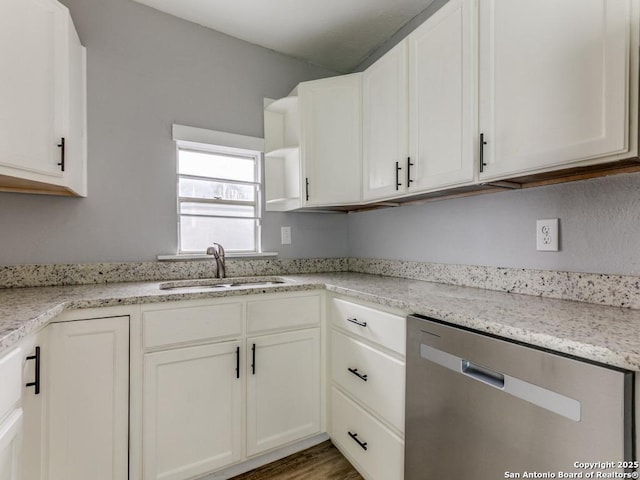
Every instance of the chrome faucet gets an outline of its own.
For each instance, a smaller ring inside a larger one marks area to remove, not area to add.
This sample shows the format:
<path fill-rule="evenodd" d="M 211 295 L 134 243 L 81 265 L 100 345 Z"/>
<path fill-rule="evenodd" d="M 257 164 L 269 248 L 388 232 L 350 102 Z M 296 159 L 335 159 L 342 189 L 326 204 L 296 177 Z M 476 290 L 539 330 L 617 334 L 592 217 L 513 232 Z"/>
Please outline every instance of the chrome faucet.
<path fill-rule="evenodd" d="M 213 245 L 207 248 L 206 253 L 208 255 L 213 255 L 216 261 L 216 278 L 225 278 L 226 276 L 225 253 L 224 249 L 221 245 L 217 243 L 213 243 Z"/>

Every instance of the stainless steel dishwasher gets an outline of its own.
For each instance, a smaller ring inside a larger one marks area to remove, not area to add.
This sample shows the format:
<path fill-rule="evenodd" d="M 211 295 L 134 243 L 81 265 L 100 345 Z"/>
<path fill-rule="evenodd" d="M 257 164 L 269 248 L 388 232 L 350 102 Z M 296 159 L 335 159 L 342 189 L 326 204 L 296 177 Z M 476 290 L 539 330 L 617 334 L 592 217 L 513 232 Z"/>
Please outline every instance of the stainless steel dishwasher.
<path fill-rule="evenodd" d="M 637 478 L 634 454 L 633 409 L 633 372 L 608 367 L 457 327 L 432 319 L 415 315 L 408 317 L 407 328 L 405 459 L 405 480 L 440 480 L 457 479 L 494 480 L 508 478 Z M 602 476 L 607 474 L 624 476 Z"/>

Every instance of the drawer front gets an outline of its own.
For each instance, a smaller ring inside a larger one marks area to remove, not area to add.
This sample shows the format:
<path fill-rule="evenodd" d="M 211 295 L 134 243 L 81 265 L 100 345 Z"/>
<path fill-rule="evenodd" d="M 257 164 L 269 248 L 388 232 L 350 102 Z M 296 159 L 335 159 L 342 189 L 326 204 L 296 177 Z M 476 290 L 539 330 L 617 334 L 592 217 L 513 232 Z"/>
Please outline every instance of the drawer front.
<path fill-rule="evenodd" d="M 153 311 L 147 311 L 143 313 L 143 348 L 149 348 L 194 342 L 198 342 L 229 338 L 236 338 L 242 334 L 242 303 L 229 303 L 225 304 L 181 308 Z"/>
<path fill-rule="evenodd" d="M 404 432 L 405 388 L 405 367 L 404 363 L 371 347 L 333 330 L 331 339 L 332 343 L 332 377 L 334 381 L 347 391 L 362 404 L 373 410 L 401 432 Z"/>
<path fill-rule="evenodd" d="M 336 389 L 332 387 L 332 395 L 331 436 L 332 440 L 354 464 L 364 477 L 368 480 L 402 480 L 404 476 L 404 441 L 398 437 Z"/>
<path fill-rule="evenodd" d="M 21 399 L 22 383 L 22 351 L 19 347 L 0 357 L 0 422 L 12 411 L 14 406 Z"/>
<path fill-rule="evenodd" d="M 385 347 L 404 355 L 406 348 L 406 321 L 404 317 L 384 312 L 337 298 L 332 298 L 331 303 L 331 310 L 332 320 L 335 325 L 352 333 L 377 343 Z"/>
<path fill-rule="evenodd" d="M 314 294 L 315 295 L 284 298 L 275 298 L 264 300 L 249 301 L 247 305 L 247 332 L 250 334 L 266 331 L 280 329 L 290 329 L 300 327 L 315 326 L 320 323 L 321 310 L 320 301 L 320 295 Z"/>

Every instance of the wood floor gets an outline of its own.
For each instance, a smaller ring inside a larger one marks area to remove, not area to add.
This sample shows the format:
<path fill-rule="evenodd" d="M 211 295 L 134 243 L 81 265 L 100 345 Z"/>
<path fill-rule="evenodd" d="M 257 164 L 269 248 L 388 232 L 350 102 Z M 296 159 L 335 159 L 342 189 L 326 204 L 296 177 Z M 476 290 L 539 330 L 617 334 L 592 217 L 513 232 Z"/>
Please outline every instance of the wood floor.
<path fill-rule="evenodd" d="M 293 455 L 243 474 L 235 477 L 230 480 L 364 480 L 358 473 L 332 444 L 330 439 L 320 444 Z"/>

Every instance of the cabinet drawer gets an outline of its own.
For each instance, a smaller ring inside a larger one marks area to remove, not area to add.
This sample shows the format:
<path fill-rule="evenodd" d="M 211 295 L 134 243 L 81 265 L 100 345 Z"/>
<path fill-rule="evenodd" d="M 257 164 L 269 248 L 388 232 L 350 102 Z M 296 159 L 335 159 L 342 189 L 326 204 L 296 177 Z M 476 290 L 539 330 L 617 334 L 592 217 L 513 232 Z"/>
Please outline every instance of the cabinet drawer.
<path fill-rule="evenodd" d="M 332 395 L 331 436 L 332 440 L 354 464 L 367 480 L 402 480 L 404 475 L 404 441 L 398 437 L 336 389 L 332 387 Z"/>
<path fill-rule="evenodd" d="M 333 297 L 331 301 L 331 313 L 333 324 L 352 333 L 377 343 L 385 347 L 404 355 L 406 347 L 405 342 L 406 321 L 404 317 L 377 310 Z"/>
<path fill-rule="evenodd" d="M 12 410 L 14 405 L 20 400 L 22 388 L 22 356 L 20 348 L 17 348 L 0 358 L 0 377 L 2 386 L 0 389 L 0 421 Z"/>
<path fill-rule="evenodd" d="M 143 312 L 143 348 L 148 348 L 193 342 L 200 342 L 220 338 L 233 338 L 242 335 L 242 303 L 228 303 L 224 304 L 151 311 Z"/>
<path fill-rule="evenodd" d="M 377 413 L 400 431 L 404 432 L 405 367 L 404 363 L 371 347 L 333 330 L 332 335 L 332 377 L 334 381 L 347 391 L 361 403 Z"/>
<path fill-rule="evenodd" d="M 312 295 L 283 298 L 276 298 L 264 300 L 249 301 L 247 305 L 247 332 L 250 334 L 258 332 L 279 329 L 288 329 L 306 326 L 314 326 L 320 324 L 320 296 L 316 294 Z"/>

